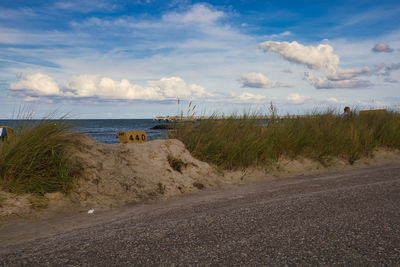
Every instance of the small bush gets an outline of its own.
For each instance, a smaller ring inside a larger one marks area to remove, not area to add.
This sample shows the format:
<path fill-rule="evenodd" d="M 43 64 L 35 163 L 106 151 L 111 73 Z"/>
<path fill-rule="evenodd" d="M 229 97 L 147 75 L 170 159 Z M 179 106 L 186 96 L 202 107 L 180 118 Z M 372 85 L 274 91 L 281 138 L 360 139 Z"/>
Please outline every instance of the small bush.
<path fill-rule="evenodd" d="M 182 173 L 182 168 L 185 168 L 187 165 L 187 163 L 185 163 L 180 159 L 174 157 L 168 154 L 167 159 L 172 169 L 181 173 Z"/>
<path fill-rule="evenodd" d="M 9 143 L 5 142 L 0 143 L 0 186 L 8 191 L 18 193 L 30 193 L 40 195 L 51 192 L 68 192 L 72 187 L 75 168 L 70 161 L 70 156 L 68 152 L 68 146 L 72 144 L 74 134 L 71 130 L 71 126 L 66 123 L 64 119 L 56 120 L 50 120 L 44 119 L 40 121 L 26 120 L 16 130 L 17 133 L 14 141 Z"/>
<path fill-rule="evenodd" d="M 265 165 L 275 162 L 283 156 L 291 158 L 302 156 L 314 159 L 326 165 L 334 157 L 343 158 L 352 164 L 362 156 L 370 156 L 377 147 L 400 149 L 400 114 L 393 112 L 382 114 L 349 115 L 342 119 L 330 109 L 321 113 L 317 113 L 280 120 L 275 117 L 267 121 L 261 119 L 256 115 L 245 115 L 238 119 L 234 116 L 224 120 L 216 120 L 212 117 L 194 124 L 188 123 L 178 123 L 175 128 L 175 137 L 183 142 L 195 157 L 226 169 L 243 168 L 250 166 Z"/>

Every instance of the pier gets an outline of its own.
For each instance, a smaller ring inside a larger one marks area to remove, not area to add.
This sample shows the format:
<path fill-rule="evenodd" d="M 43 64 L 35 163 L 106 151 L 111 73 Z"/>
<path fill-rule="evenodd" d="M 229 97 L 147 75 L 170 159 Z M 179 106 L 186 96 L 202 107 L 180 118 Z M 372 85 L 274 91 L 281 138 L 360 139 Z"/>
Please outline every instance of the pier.
<path fill-rule="evenodd" d="M 294 116 L 254 116 L 250 115 L 248 116 L 244 115 L 246 116 L 158 116 L 152 120 L 162 122 L 190 122 L 206 120 L 218 120 L 233 119 L 237 120 L 246 119 L 270 120 L 274 119 L 275 120 L 279 120 L 290 119 L 298 117 L 299 116 L 292 115 Z"/>

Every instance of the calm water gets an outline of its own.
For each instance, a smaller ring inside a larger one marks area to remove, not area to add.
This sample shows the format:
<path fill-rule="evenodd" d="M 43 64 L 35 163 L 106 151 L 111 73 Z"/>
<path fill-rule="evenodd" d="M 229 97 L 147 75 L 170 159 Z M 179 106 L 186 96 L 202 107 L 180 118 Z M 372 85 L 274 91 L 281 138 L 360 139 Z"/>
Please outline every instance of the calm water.
<path fill-rule="evenodd" d="M 67 120 L 75 126 L 76 130 L 82 133 L 91 137 L 96 141 L 110 144 L 119 142 L 116 136 L 116 132 L 121 131 L 125 131 L 144 130 L 147 134 L 149 140 L 162 139 L 167 137 L 167 130 L 151 130 L 152 127 L 161 123 L 156 122 L 151 119 L 111 119 L 103 120 L 100 119 L 96 120 Z M 22 121 L 14 120 L 0 120 L 0 126 L 8 126 L 14 128 Z"/>

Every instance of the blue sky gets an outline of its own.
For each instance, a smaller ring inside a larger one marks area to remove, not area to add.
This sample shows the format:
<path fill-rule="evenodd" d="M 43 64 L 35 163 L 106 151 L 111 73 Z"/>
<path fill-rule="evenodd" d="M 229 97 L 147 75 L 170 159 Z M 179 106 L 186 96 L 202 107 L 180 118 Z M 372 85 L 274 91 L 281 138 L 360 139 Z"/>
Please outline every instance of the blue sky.
<path fill-rule="evenodd" d="M 146 0 L 126 1 L 61 1 L 2 1 L 0 6 L 0 119 L 12 118 L 14 110 L 28 106 L 41 116 L 56 110 L 71 114 L 76 118 L 151 118 L 158 115 L 174 115 L 178 112 L 177 98 L 181 99 L 181 109 L 190 101 L 197 104 L 197 114 L 241 112 L 245 110 L 266 110 L 271 100 L 281 113 L 301 113 L 328 107 L 340 109 L 347 105 L 362 108 L 400 108 L 400 3 L 396 1 L 161 1 Z"/>

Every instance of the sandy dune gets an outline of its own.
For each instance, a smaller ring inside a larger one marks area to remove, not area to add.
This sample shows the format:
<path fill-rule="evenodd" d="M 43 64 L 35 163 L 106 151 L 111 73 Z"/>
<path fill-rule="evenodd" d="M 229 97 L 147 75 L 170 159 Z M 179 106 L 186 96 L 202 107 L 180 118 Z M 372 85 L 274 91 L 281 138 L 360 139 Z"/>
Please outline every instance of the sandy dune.
<path fill-rule="evenodd" d="M 269 179 L 279 179 L 286 176 L 302 175 L 346 168 L 355 168 L 367 165 L 377 165 L 389 162 L 400 162 L 400 152 L 382 150 L 374 152 L 374 158 L 367 158 L 359 160 L 355 165 L 351 166 L 343 160 L 335 160 L 329 168 L 309 159 L 303 159 L 291 160 L 283 159 L 275 165 L 266 169 L 250 169 L 225 173 L 218 172 L 206 163 L 193 158 L 182 142 L 174 139 L 166 140 L 156 140 L 140 144 L 108 144 L 98 143 L 86 136 L 81 136 L 78 145 L 73 148 L 73 159 L 82 169 L 82 175 L 77 179 L 75 189 L 68 195 L 57 193 L 46 194 L 45 199 L 26 194 L 20 195 L 0 191 L 0 218 L 25 215 L 40 217 L 40 213 L 48 213 L 64 211 L 86 211 L 90 209 L 102 210 L 130 203 L 137 203 L 160 199 L 165 199 L 185 194 L 195 193 L 203 190 L 219 188 L 246 183 L 253 181 Z"/>
<path fill-rule="evenodd" d="M 163 199 L 186 193 L 191 193 L 211 187 L 219 186 L 221 180 L 213 169 L 207 163 L 194 159 L 179 140 L 157 140 L 140 144 L 120 144 L 112 145 L 97 143 L 88 137 L 84 137 L 83 145 L 78 147 L 75 153 L 75 160 L 81 164 L 83 169 L 83 176 L 77 182 L 77 187 L 70 196 L 83 207 L 98 208 L 107 208 L 133 202 L 141 202 L 154 199 Z"/>

